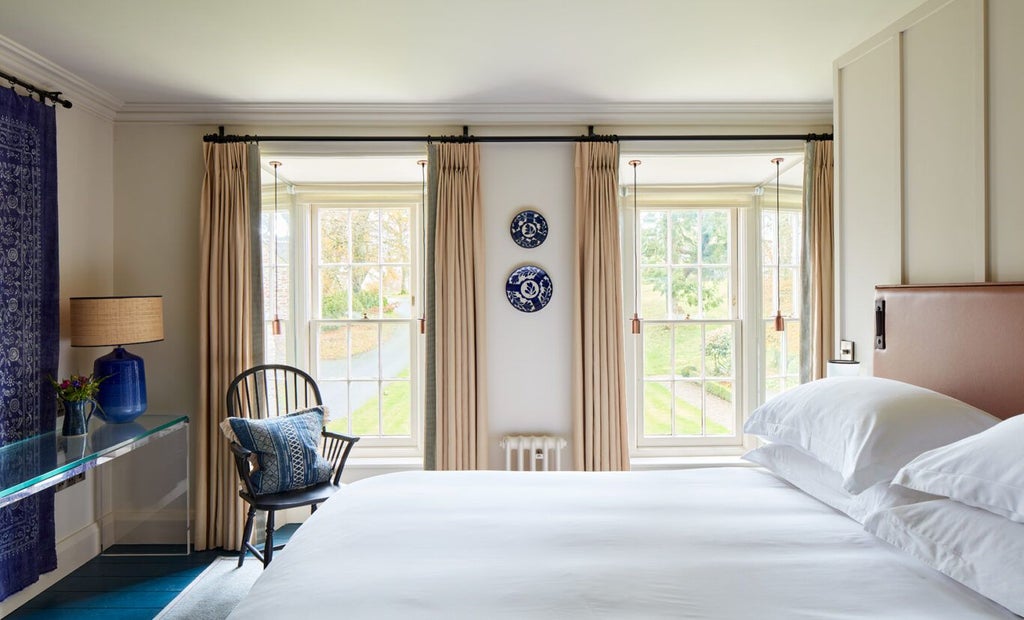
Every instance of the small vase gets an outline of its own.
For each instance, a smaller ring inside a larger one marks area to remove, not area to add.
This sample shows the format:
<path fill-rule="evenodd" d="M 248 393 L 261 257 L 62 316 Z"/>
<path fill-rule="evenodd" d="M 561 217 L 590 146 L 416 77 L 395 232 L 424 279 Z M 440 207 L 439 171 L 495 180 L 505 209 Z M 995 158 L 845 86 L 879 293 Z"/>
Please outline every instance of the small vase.
<path fill-rule="evenodd" d="M 89 418 L 91 417 L 94 405 L 92 400 L 80 400 L 76 401 L 64 401 L 64 420 L 63 424 L 62 435 L 69 436 L 85 435 L 87 431 Z"/>

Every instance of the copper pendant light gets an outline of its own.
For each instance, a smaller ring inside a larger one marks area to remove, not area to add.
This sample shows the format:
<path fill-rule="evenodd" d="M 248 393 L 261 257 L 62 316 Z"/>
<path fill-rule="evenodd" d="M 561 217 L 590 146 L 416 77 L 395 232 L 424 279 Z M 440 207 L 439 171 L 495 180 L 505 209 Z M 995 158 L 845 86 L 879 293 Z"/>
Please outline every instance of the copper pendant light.
<path fill-rule="evenodd" d="M 278 214 L 278 169 L 282 164 L 278 161 L 272 161 L 268 163 L 274 168 L 274 214 L 272 226 L 272 249 L 274 257 L 274 318 L 272 322 L 272 335 L 278 336 L 282 333 L 281 323 L 278 312 L 278 299 L 279 295 L 278 278 L 278 241 L 277 236 Z"/>
<path fill-rule="evenodd" d="M 777 241 L 775 250 L 777 259 L 776 280 L 776 299 L 777 313 L 775 319 L 775 331 L 780 332 L 785 331 L 785 321 L 781 313 L 781 231 L 780 208 L 779 189 L 780 165 L 785 159 L 778 157 L 771 160 L 776 166 L 776 225 Z"/>
<path fill-rule="evenodd" d="M 641 332 L 641 320 L 638 315 L 639 299 L 638 276 L 639 268 L 639 254 L 637 232 L 637 221 L 639 217 L 637 206 L 637 167 L 641 164 L 641 160 L 631 160 L 627 163 L 633 167 L 633 200 L 634 204 L 633 219 L 633 237 L 634 259 L 633 269 L 634 283 L 633 289 L 634 295 L 634 312 L 631 321 L 631 333 L 638 336 Z"/>

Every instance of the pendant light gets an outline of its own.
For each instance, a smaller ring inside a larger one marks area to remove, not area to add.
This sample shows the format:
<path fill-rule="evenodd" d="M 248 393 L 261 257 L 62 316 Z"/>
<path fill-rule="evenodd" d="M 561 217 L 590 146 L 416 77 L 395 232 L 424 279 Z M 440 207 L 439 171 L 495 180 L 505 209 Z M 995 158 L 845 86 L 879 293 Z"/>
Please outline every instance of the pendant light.
<path fill-rule="evenodd" d="M 427 228 L 426 213 L 426 182 L 425 171 L 428 160 L 418 160 L 417 163 L 421 168 L 421 219 L 420 223 L 422 232 L 421 247 L 421 262 L 420 266 L 421 274 L 420 304 L 421 310 L 421 316 L 419 320 L 420 333 L 425 335 L 426 327 L 426 318 L 425 314 L 426 304 L 426 285 L 427 281 L 426 272 L 427 268 L 426 263 Z"/>
<path fill-rule="evenodd" d="M 278 312 L 278 299 L 279 295 L 278 278 L 278 241 L 277 237 L 278 215 L 278 169 L 282 164 L 278 161 L 270 161 L 269 163 L 274 169 L 274 214 L 272 228 L 272 249 L 274 257 L 274 318 L 272 322 L 272 333 L 275 337 L 281 334 L 281 323 Z"/>
<path fill-rule="evenodd" d="M 785 331 L 785 321 L 781 313 L 781 230 L 779 189 L 780 165 L 785 159 L 778 157 L 771 160 L 776 166 L 776 225 L 777 241 L 775 250 L 777 259 L 776 280 L 776 299 L 777 313 L 775 319 L 775 331 L 780 332 Z"/>
<path fill-rule="evenodd" d="M 637 232 L 637 222 L 639 218 L 637 207 L 637 167 L 641 164 L 641 160 L 631 160 L 627 163 L 633 167 L 633 200 L 634 204 L 633 215 L 633 240 L 634 258 L 633 271 L 634 313 L 631 322 L 631 333 L 638 336 L 641 332 L 641 320 L 638 315 L 639 299 L 638 277 L 639 267 L 639 254 Z"/>

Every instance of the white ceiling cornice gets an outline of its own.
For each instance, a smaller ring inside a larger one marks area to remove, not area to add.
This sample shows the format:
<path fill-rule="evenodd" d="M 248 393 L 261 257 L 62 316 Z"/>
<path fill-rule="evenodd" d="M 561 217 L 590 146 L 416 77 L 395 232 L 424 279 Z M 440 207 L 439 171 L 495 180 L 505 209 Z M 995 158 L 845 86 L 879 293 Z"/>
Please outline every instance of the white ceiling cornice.
<path fill-rule="evenodd" d="M 63 96 L 72 102 L 73 106 L 83 108 L 107 120 L 114 120 L 116 112 L 122 107 L 122 103 L 109 93 L 95 86 L 67 70 L 0 34 L 0 64 L 5 72 L 44 89 L 62 92 Z"/>
<path fill-rule="evenodd" d="M 831 102 L 814 103 L 626 103 L 536 104 L 351 104 L 331 103 L 319 104 L 297 103 L 266 104 L 262 103 L 199 104 L 125 104 L 116 115 L 116 122 L 159 122 L 185 124 L 294 125 L 424 126 L 569 125 L 615 126 L 620 125 L 694 125 L 705 126 L 795 128 L 804 132 L 808 126 L 831 127 L 833 116 Z"/>
<path fill-rule="evenodd" d="M 344 125 L 370 127 L 559 125 L 564 126 L 660 126 L 739 127 L 762 128 L 772 132 L 787 131 L 803 132 L 812 127 L 830 127 L 833 119 L 831 102 L 797 103 L 465 103 L 205 103 L 126 103 L 51 61 L 0 34 L 0 68 L 42 88 L 61 91 L 75 105 L 118 123 L 147 123 L 232 125 Z"/>

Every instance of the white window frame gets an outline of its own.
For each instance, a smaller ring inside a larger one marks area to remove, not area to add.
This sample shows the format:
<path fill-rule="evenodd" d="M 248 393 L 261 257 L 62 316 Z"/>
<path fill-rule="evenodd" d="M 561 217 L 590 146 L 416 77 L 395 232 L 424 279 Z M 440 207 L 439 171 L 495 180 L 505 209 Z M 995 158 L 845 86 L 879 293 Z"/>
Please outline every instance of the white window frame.
<path fill-rule="evenodd" d="M 310 374 L 319 381 L 318 359 L 319 355 L 317 334 L 321 325 L 356 323 L 355 319 L 322 319 L 317 316 L 320 307 L 318 279 L 319 261 L 319 249 L 318 212 L 322 209 L 340 208 L 349 209 L 372 209 L 407 208 L 410 214 L 410 259 L 412 300 L 409 319 L 394 319 L 376 318 L 367 320 L 374 324 L 408 324 L 410 339 L 410 386 L 411 402 L 410 437 L 383 437 L 363 436 L 360 441 L 361 452 L 368 456 L 377 451 L 395 456 L 418 456 L 422 454 L 422 347 L 418 326 L 422 297 L 421 291 L 420 240 L 422 238 L 419 203 L 407 200 L 381 199 L 368 200 L 364 198 L 347 200 L 340 196 L 335 198 L 306 203 L 307 222 L 305 238 L 308 246 L 308 257 L 304 263 L 309 268 L 302 279 L 308 286 L 308 307 L 305 313 L 307 330 L 305 341 L 308 347 L 308 366 Z"/>
<path fill-rule="evenodd" d="M 420 183 L 324 184 L 306 186 L 281 183 L 278 195 L 278 210 L 290 212 L 290 280 L 292 287 L 286 321 L 284 325 L 286 342 L 285 363 L 308 369 L 313 377 L 317 377 L 316 327 L 314 314 L 318 311 L 315 273 L 317 269 L 313 210 L 315 205 L 349 207 L 355 204 L 371 204 L 377 208 L 403 207 L 411 209 L 411 231 L 412 305 L 410 323 L 415 323 L 422 311 L 423 296 L 422 261 L 423 226 L 421 209 L 422 187 Z M 411 334 L 412 362 L 410 369 L 410 388 L 413 400 L 410 424 L 411 438 L 392 438 L 362 437 L 359 446 L 360 458 L 382 459 L 423 458 L 423 404 L 424 400 L 425 344 L 417 326 Z M 262 209 L 265 214 L 274 210 L 273 185 L 262 187 Z M 273 319 L 273 314 L 265 317 L 265 325 Z"/>
<path fill-rule="evenodd" d="M 771 322 L 764 320 L 769 310 L 762 308 L 762 275 L 761 221 L 762 211 L 769 208 L 762 188 L 701 188 L 692 190 L 676 187 L 644 187 L 638 192 L 637 205 L 638 209 L 706 208 L 714 209 L 729 208 L 735 214 L 731 221 L 733 240 L 731 251 L 734 264 L 733 297 L 735 310 L 731 320 L 737 322 L 734 355 L 737 437 L 641 437 L 639 417 L 642 413 L 643 335 L 633 336 L 629 320 L 624 321 L 628 426 L 631 457 L 643 459 L 649 457 L 734 457 L 759 445 L 756 438 L 742 433 L 742 426 L 751 411 L 764 401 L 767 365 L 764 356 L 765 333 Z M 631 188 L 623 185 L 620 197 L 620 220 L 623 279 L 624 317 L 631 318 L 634 295 L 634 241 L 632 237 L 634 217 Z M 801 191 L 783 188 L 781 210 L 799 210 L 801 206 Z M 644 319 L 644 323 L 656 324 L 663 321 Z M 787 326 L 796 324 L 794 320 L 787 320 Z M 774 195 L 770 207 L 774 211 Z"/>

